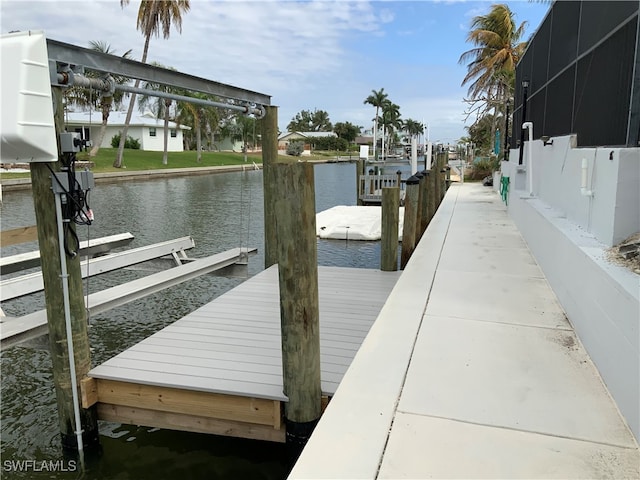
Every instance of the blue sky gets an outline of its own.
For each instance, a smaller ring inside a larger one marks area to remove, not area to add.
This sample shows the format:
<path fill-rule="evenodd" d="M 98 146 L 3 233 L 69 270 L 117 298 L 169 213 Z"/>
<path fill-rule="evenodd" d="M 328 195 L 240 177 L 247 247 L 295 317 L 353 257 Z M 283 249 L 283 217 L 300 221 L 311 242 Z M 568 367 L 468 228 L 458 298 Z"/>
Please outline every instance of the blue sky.
<path fill-rule="evenodd" d="M 327 110 L 332 122 L 347 121 L 370 129 L 375 110 L 362 102 L 374 90 L 384 88 L 392 101 L 400 106 L 402 117 L 428 122 L 431 141 L 453 142 L 465 133 L 465 106 L 462 102 L 467 88 L 460 85 L 467 69 L 457 63 L 461 54 L 472 47 L 465 42 L 472 16 L 488 13 L 493 1 L 407 1 L 248 1 L 191 0 L 191 11 L 184 16 L 182 35 L 173 29 L 170 39 L 152 38 L 148 58 L 187 73 L 271 95 L 273 104 L 279 106 L 279 126 L 282 131 L 298 111 L 317 109 Z M 135 28 L 138 1 L 133 0 L 123 10 L 118 0 L 52 1 L 0 0 L 0 23 L 2 34 L 14 30 L 44 30 L 49 38 L 84 46 L 92 39 L 107 42 L 118 54 L 132 48 L 135 59 L 142 56 L 143 37 Z M 518 23 L 527 20 L 526 39 L 538 28 L 549 7 L 548 1 L 507 1 Z"/>

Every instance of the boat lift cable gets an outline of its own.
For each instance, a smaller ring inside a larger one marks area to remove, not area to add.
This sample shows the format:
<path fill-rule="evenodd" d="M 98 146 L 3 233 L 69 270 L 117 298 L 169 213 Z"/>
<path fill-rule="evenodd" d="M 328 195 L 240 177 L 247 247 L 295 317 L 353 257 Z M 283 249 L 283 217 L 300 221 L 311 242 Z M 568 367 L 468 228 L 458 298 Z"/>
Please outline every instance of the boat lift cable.
<path fill-rule="evenodd" d="M 244 206 L 243 196 L 244 190 L 244 169 L 240 173 L 240 183 L 239 187 L 240 193 L 240 207 L 239 232 L 239 247 L 242 251 L 243 241 L 243 232 L 244 224 L 243 220 Z"/>
<path fill-rule="evenodd" d="M 200 105 L 228 109 L 242 112 L 246 115 L 254 115 L 258 118 L 262 118 L 266 113 L 264 106 L 245 102 L 241 104 L 230 103 L 201 99 L 172 93 L 133 87 L 125 85 L 117 85 L 111 76 L 103 78 L 91 78 L 68 70 L 57 74 L 57 79 L 60 85 L 76 86 L 88 88 L 94 88 L 104 93 L 112 93 L 117 90 L 119 91 L 169 99 L 178 101 L 182 101 Z"/>
<path fill-rule="evenodd" d="M 249 188 L 249 196 L 247 212 L 247 218 L 246 243 L 247 249 L 249 248 L 250 234 L 251 217 L 252 203 L 252 190 L 251 183 L 247 181 Z"/>

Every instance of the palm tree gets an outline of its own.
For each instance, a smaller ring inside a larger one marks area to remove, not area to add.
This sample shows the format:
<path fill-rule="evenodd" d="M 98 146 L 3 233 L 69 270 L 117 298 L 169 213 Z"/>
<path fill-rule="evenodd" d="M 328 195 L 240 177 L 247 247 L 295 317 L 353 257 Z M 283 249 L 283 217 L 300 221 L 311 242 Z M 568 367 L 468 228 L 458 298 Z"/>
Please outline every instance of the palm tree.
<path fill-rule="evenodd" d="M 388 129 L 388 134 L 389 138 L 393 138 L 395 129 L 400 130 L 403 124 L 400 115 L 400 107 L 387 99 L 382 106 L 382 111 L 381 122 L 383 126 L 383 155 L 385 155 L 384 141 L 385 133 L 385 129 Z M 388 152 L 388 145 L 387 150 Z"/>
<path fill-rule="evenodd" d="M 93 146 L 89 153 L 89 157 L 94 157 L 98 152 L 102 143 L 105 134 L 109 116 L 112 108 L 119 109 L 124 98 L 127 94 L 121 91 L 116 90 L 110 94 L 93 92 L 83 87 L 72 87 L 65 91 L 65 99 L 68 104 L 73 104 L 83 108 L 101 109 L 102 121 L 97 137 L 93 141 Z M 111 55 L 115 55 L 115 52 L 108 43 L 101 41 L 89 41 L 89 49 Z M 125 77 L 117 75 L 109 75 L 118 86 L 127 83 L 128 79 Z M 86 76 L 93 78 L 104 77 L 105 73 L 87 69 Z M 121 56 L 127 59 L 131 58 L 131 50 L 129 50 Z"/>
<path fill-rule="evenodd" d="M 463 80 L 462 85 L 469 84 L 468 94 L 472 102 L 480 101 L 485 105 L 483 114 L 492 109 L 496 120 L 501 112 L 503 116 L 506 103 L 514 91 L 515 67 L 526 47 L 527 42 L 519 42 L 524 33 L 527 22 L 523 22 L 516 28 L 514 15 L 506 4 L 496 4 L 491 7 L 491 11 L 486 15 L 477 16 L 472 20 L 471 29 L 466 39 L 476 47 L 460 55 L 459 63 L 467 63 L 467 74 Z M 495 135 L 495 123 L 492 129 L 492 135 Z"/>
<path fill-rule="evenodd" d="M 375 160 L 376 154 L 377 136 L 379 113 L 379 111 L 387 100 L 388 94 L 384 93 L 384 88 L 382 88 L 378 91 L 372 90 L 372 94 L 367 97 L 363 103 L 365 104 L 369 104 L 375 107 L 376 111 L 374 119 L 374 128 L 373 151 L 373 155 Z"/>
<path fill-rule="evenodd" d="M 237 115 L 232 118 L 227 119 L 221 129 L 221 135 L 226 138 L 229 138 L 233 141 L 242 141 L 243 145 L 244 161 L 247 161 L 248 142 L 250 138 L 255 146 L 257 121 L 254 117 L 243 115 Z"/>
<path fill-rule="evenodd" d="M 195 104 L 188 101 L 178 101 L 177 108 L 176 123 L 190 126 L 195 133 L 196 139 L 197 162 L 200 163 L 202 156 L 202 132 L 203 128 L 212 135 L 218 129 L 219 117 L 218 109 L 214 107 Z M 201 100 L 218 100 L 203 93 L 197 92 L 181 91 L 181 95 Z"/>
<path fill-rule="evenodd" d="M 238 115 L 235 119 L 236 126 L 242 141 L 243 145 L 244 160 L 246 163 L 247 159 L 248 140 L 251 138 L 253 143 L 255 140 L 254 136 L 256 120 L 254 117 L 243 115 Z"/>
<path fill-rule="evenodd" d="M 403 128 L 411 138 L 412 138 L 421 134 L 424 132 L 424 128 L 421 122 L 411 119 L 406 119 L 403 123 Z"/>
<path fill-rule="evenodd" d="M 169 130 L 168 126 L 170 117 L 170 113 L 173 100 L 166 98 L 154 97 L 147 95 L 142 95 L 139 104 L 139 109 L 142 113 L 147 107 L 151 107 L 157 118 L 163 117 L 164 121 L 163 130 L 164 134 L 163 145 L 163 165 L 168 165 L 168 146 Z M 170 92 L 177 93 L 176 89 L 169 86 L 151 82 L 144 82 L 142 88 L 149 90 L 168 93 Z M 152 62 L 151 64 L 158 67 L 165 68 L 176 71 L 173 67 L 167 67 L 157 62 Z"/>
<path fill-rule="evenodd" d="M 169 38 L 172 23 L 181 34 L 182 22 L 182 14 L 190 10 L 190 0 L 165 0 L 161 1 L 151 0 L 142 0 L 138 11 L 137 24 L 137 29 L 141 31 L 145 38 L 141 62 L 146 63 L 150 39 L 152 35 L 159 36 L 161 30 L 165 39 Z M 123 155 L 124 145 L 128 128 L 131 118 L 136 95 L 132 93 L 119 145 L 117 156 L 114 162 L 113 166 L 117 168 L 121 168 Z M 122 8 L 129 4 L 130 0 L 119 0 Z M 140 83 L 140 79 L 136 79 L 134 87 L 138 88 Z"/>

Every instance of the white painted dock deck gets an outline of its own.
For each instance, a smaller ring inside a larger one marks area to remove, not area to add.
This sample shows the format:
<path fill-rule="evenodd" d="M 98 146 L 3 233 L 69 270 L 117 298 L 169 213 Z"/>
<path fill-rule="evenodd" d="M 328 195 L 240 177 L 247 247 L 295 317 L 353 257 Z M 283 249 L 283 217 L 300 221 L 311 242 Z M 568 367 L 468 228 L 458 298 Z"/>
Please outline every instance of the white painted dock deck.
<path fill-rule="evenodd" d="M 228 395 L 284 401 L 288 399 L 283 395 L 278 274 L 276 265 L 250 279 L 206 305 L 186 316 L 90 371 L 89 376 L 97 379 Z M 398 272 L 332 267 L 319 267 L 319 294 L 322 392 L 332 396 L 400 274 Z"/>
<path fill-rule="evenodd" d="M 293 479 L 482 478 L 640 478 L 640 454 L 635 440 L 519 232 L 496 193 L 475 183 L 451 187 L 325 412 L 289 477 Z"/>

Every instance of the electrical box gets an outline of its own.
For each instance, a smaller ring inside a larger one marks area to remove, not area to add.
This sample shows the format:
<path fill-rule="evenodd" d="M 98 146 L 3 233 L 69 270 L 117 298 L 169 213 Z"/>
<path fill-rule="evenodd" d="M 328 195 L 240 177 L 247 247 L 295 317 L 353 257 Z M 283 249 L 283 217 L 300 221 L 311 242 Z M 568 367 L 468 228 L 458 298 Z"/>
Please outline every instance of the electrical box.
<path fill-rule="evenodd" d="M 0 57 L 2 76 L 0 87 L 1 120 L 0 127 L 0 153 L 1 161 L 6 163 L 45 162 L 57 161 L 58 157 L 50 81 L 48 54 L 45 34 L 41 31 L 28 31 L 12 33 L 0 36 Z"/>
<path fill-rule="evenodd" d="M 79 152 L 83 143 L 79 132 L 65 132 L 60 134 L 60 144 L 61 152 L 66 153 L 75 153 Z"/>

